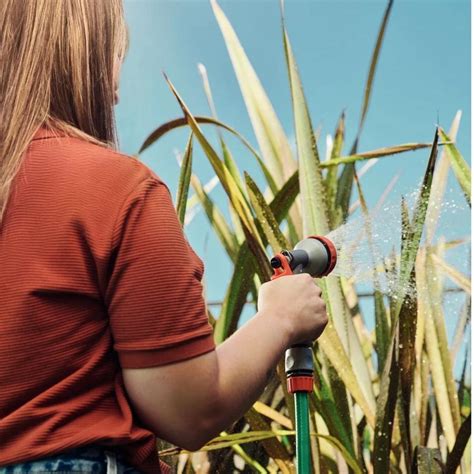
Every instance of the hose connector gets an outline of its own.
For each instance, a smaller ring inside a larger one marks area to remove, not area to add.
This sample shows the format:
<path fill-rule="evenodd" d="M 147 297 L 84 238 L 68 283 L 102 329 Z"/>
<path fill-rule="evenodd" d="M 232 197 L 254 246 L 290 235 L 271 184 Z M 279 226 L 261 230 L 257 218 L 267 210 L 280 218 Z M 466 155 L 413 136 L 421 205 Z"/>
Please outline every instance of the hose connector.
<path fill-rule="evenodd" d="M 285 351 L 285 371 L 287 378 L 287 389 L 289 393 L 304 392 L 312 392 L 314 380 L 313 373 L 313 353 L 311 343 L 307 344 L 303 344 L 295 345 Z"/>

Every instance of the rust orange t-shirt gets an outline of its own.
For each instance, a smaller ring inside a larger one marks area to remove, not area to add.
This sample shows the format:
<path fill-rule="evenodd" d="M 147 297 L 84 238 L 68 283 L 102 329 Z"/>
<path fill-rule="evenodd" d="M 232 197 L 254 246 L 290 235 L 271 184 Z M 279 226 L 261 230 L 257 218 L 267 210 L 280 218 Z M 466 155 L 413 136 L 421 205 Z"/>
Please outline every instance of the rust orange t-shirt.
<path fill-rule="evenodd" d="M 144 473 L 170 472 L 168 465 L 158 459 L 155 435 L 143 426 L 134 414 L 128 401 L 120 368 L 143 368 L 179 361 L 211 351 L 215 346 L 202 292 L 203 263 L 188 243 L 175 212 L 169 187 L 139 159 L 40 127 L 28 149 L 12 187 L 12 194 L 0 231 L 0 466 L 46 457 L 89 444 L 100 445 L 124 454 L 127 462 Z"/>

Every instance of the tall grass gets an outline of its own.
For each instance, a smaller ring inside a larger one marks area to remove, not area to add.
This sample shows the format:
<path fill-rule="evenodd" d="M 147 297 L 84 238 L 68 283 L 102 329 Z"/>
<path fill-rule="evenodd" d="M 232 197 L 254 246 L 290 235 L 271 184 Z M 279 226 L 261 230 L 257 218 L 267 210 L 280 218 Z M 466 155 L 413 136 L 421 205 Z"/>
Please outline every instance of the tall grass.
<path fill-rule="evenodd" d="M 466 296 L 466 309 L 460 315 L 454 340 L 460 342 L 467 328 L 470 299 L 469 277 L 446 263 L 445 250 L 459 243 L 435 239 L 439 203 L 443 200 L 449 168 L 453 171 L 470 206 L 470 170 L 455 144 L 461 113 L 456 116 L 448 133 L 436 126 L 432 142 L 395 145 L 360 153 L 358 147 L 371 97 L 379 55 L 392 8 L 392 0 L 387 3 L 371 59 L 357 133 L 348 155 L 343 152 L 346 140 L 344 112 L 339 119 L 326 161 L 321 161 L 318 144 L 289 37 L 286 31 L 282 6 L 282 42 L 286 58 L 293 110 L 297 153 L 297 161 L 277 115 L 227 17 L 215 0 L 210 3 L 226 44 L 258 144 L 258 151 L 238 131 L 218 119 L 205 69 L 201 67 L 204 88 L 213 116 L 194 116 L 170 80 L 166 78 L 184 116 L 161 125 L 145 141 L 140 152 L 177 127 L 188 127 L 191 133 L 183 156 L 177 199 L 177 212 L 182 224 L 192 207 L 200 204 L 235 267 L 218 317 L 210 315 L 218 344 L 235 332 L 249 293 L 255 302 L 259 286 L 271 278 L 270 254 L 292 246 L 310 234 L 326 234 L 350 218 L 350 202 L 355 190 L 365 219 L 367 237 L 371 238 L 370 214 L 355 165 L 363 160 L 397 156 L 408 151 L 427 148 L 427 167 L 413 213 L 402 200 L 402 244 L 385 270 L 396 278 L 397 290 L 389 297 L 383 294 L 374 270 L 374 331 L 370 331 L 363 322 L 354 281 L 334 277 L 320 280 L 331 321 L 314 347 L 315 383 L 310 402 L 312 464 L 314 472 L 389 473 L 470 472 L 470 413 L 470 393 L 465 358 L 461 376 L 456 379 L 452 368 L 460 355 L 455 343 L 449 348 L 442 305 L 444 280 L 447 276 Z M 246 415 L 196 454 L 171 447 L 159 453 L 180 472 L 295 472 L 295 440 L 293 402 L 286 389 L 282 360 L 261 398 Z M 229 200 L 230 223 L 192 170 L 193 143 L 201 146 Z M 243 178 L 224 138 L 228 134 L 238 137 L 259 165 L 268 186 L 263 192 L 247 172 Z M 213 147 L 203 131 L 203 125 L 218 129 L 219 149 Z M 188 198 L 191 186 L 195 194 Z"/>

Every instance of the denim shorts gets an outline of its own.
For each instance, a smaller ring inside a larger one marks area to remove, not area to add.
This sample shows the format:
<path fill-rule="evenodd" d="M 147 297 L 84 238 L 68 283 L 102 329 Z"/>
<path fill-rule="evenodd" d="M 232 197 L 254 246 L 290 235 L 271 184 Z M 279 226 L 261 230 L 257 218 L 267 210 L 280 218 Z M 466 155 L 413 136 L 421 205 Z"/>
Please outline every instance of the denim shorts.
<path fill-rule="evenodd" d="M 132 467 L 126 465 L 122 460 L 122 456 L 105 447 L 95 446 L 88 446 L 70 450 L 66 452 L 48 457 L 16 464 L 4 466 L 0 466 L 0 474 L 67 474 L 72 473 L 95 474 L 142 474 L 141 472 Z"/>

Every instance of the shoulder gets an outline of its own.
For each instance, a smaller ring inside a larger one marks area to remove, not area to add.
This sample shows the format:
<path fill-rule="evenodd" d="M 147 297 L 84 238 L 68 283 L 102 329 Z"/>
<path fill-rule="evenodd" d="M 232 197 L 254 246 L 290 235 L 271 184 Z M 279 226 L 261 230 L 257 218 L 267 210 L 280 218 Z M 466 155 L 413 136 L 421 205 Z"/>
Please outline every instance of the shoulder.
<path fill-rule="evenodd" d="M 136 156 L 128 155 L 107 147 L 98 145 L 79 138 L 62 136 L 43 140 L 33 141 L 30 150 L 30 159 L 41 158 L 41 164 L 48 168 L 50 177 L 60 186 L 61 183 L 92 199 L 102 199 L 105 195 L 119 200 L 127 196 L 141 184 L 147 180 L 156 181 L 167 186 L 159 176 Z"/>

